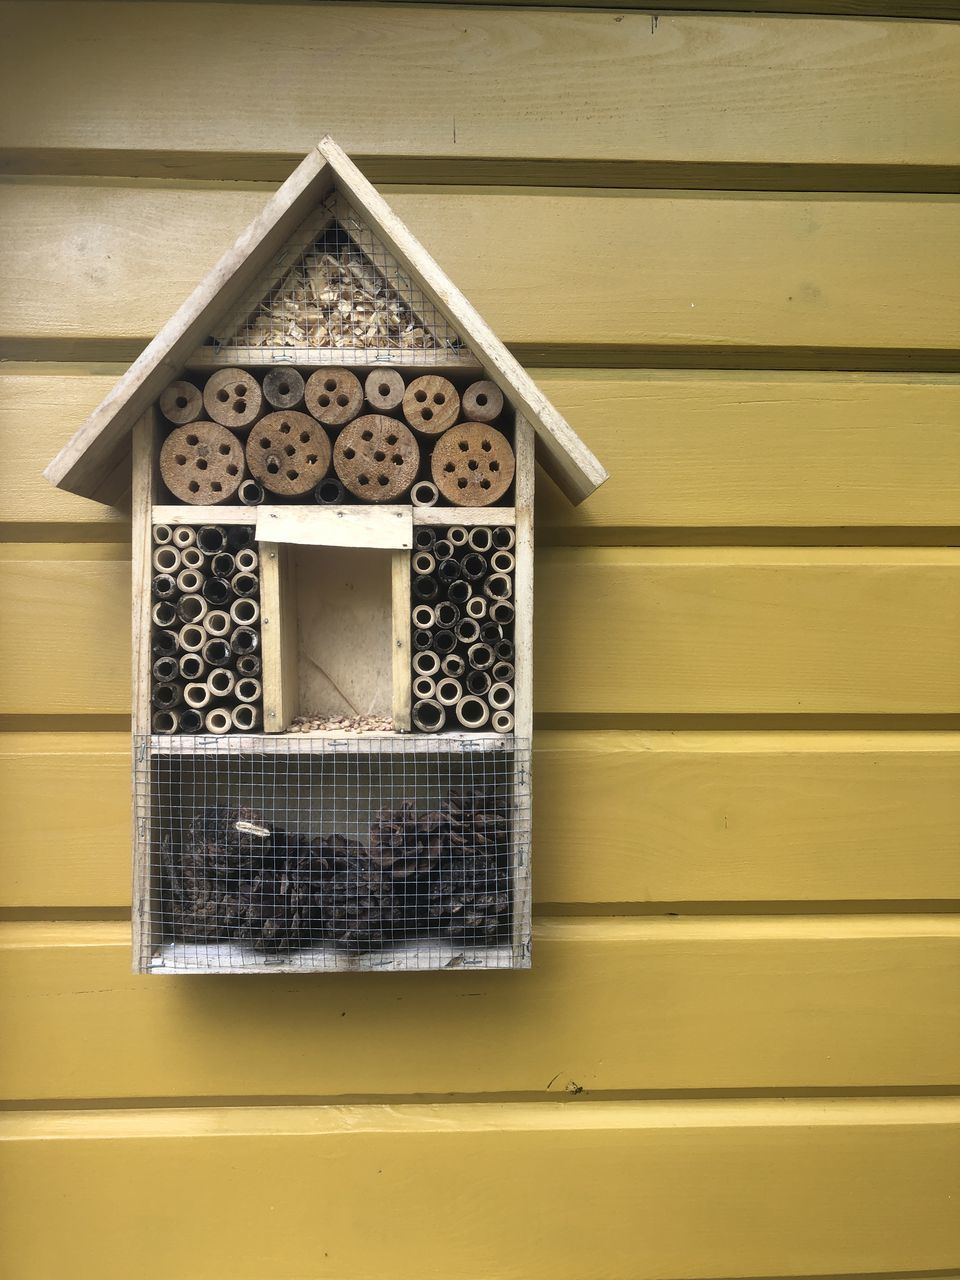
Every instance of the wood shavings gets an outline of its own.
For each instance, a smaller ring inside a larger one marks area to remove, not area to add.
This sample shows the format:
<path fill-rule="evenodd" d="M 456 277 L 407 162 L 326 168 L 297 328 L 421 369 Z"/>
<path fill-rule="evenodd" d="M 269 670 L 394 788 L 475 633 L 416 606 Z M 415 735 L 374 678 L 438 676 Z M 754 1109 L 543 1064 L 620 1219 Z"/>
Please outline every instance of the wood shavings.
<path fill-rule="evenodd" d="M 394 723 L 391 717 L 380 715 L 369 714 L 352 717 L 339 715 L 327 716 L 302 716 L 292 720 L 289 731 L 295 733 L 321 732 L 368 733 L 393 733 Z"/>

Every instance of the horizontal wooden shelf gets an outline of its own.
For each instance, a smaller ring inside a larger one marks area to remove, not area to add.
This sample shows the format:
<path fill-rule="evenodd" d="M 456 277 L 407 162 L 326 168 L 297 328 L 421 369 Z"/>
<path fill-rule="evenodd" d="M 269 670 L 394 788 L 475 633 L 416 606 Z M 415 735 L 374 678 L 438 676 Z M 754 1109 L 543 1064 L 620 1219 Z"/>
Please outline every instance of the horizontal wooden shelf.
<path fill-rule="evenodd" d="M 214 523 L 223 525 L 258 524 L 258 513 L 267 510 L 294 516 L 307 512 L 378 512 L 383 519 L 412 511 L 412 523 L 433 526 L 454 524 L 514 526 L 515 522 L 515 508 L 490 506 L 486 508 L 466 507 L 412 506 L 401 504 L 378 506 L 362 504 L 337 504 L 329 506 L 301 504 L 287 504 L 270 507 L 265 504 L 252 507 L 230 504 L 211 506 L 180 504 L 155 505 L 152 510 L 154 524 L 188 525 Z"/>
<path fill-rule="evenodd" d="M 149 734 L 149 748 L 152 754 L 165 755 L 271 753 L 275 754 L 294 753 L 302 743 L 302 754 L 320 755 L 327 751 L 349 754 L 378 754 L 397 746 L 405 753 L 431 753 L 448 751 L 455 754 L 473 751 L 509 751 L 518 740 L 511 734 L 450 732 L 429 735 L 395 732 L 362 734 L 345 731 L 311 731 L 273 734 L 171 735 Z"/>
<path fill-rule="evenodd" d="M 514 952 L 509 946 L 458 946 L 452 943 L 423 940 L 384 950 L 355 954 L 330 948 L 315 948 L 298 951 L 282 957 L 270 958 L 238 945 L 186 943 L 163 945 L 146 968 L 152 974 L 171 975 L 225 973 L 233 974 L 284 973 L 441 970 L 446 968 L 467 969 L 505 969 L 530 967 L 530 956 Z"/>

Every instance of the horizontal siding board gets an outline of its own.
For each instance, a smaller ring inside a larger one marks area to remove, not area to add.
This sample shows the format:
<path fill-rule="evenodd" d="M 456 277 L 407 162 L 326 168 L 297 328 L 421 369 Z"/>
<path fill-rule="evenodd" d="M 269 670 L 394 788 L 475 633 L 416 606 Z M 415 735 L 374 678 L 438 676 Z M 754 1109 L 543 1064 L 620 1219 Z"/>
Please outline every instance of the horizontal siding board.
<path fill-rule="evenodd" d="M 386 192 L 393 206 L 505 342 L 542 348 L 649 345 L 722 351 L 744 347 L 821 349 L 868 348 L 875 352 L 950 348 L 960 343 L 960 299 L 950 285 L 960 271 L 960 200 L 950 197 L 770 198 L 736 194 L 571 193 L 448 189 Z M 69 357 L 89 345 L 144 342 L 152 336 L 262 205 L 267 189 L 248 191 L 20 183 L 5 188 L 0 213 L 0 269 L 7 283 L 0 301 L 0 337 L 11 354 L 48 343 L 50 356 Z"/>
<path fill-rule="evenodd" d="M 960 658 L 955 641 L 960 624 L 960 551 L 953 549 L 876 549 L 546 549 L 537 561 L 536 708 L 543 713 L 599 715 L 646 714 L 941 714 L 960 712 Z M 0 692 L 0 713 L 16 715 L 126 714 L 129 709 L 129 561 L 97 558 L 121 554 L 122 548 L 94 544 L 84 549 L 10 547 L 11 559 L 0 559 L 0 586 L 6 606 L 0 641 L 0 669 L 18 673 Z"/>
<path fill-rule="evenodd" d="M 131 975 L 129 929 L 123 924 L 0 925 L 5 1046 L 0 1083 L 5 1098 L 316 1097 L 531 1093 L 570 1090 L 830 1089 L 950 1085 L 960 1053 L 960 1014 L 955 997 L 960 973 L 960 921 L 954 917 L 832 917 L 541 921 L 534 930 L 535 969 L 521 977 L 500 973 L 294 976 L 216 980 Z"/>
<path fill-rule="evenodd" d="M 564 1104 L 463 1107 L 205 1110 L 5 1117 L 2 1263 L 21 1280 L 68 1274 L 76 1280 L 126 1280 L 132 1258 L 143 1279 L 258 1280 L 266 1276 L 349 1276 L 354 1280 L 419 1280 L 427 1274 L 470 1280 L 509 1275 L 539 1280 L 663 1280 L 670 1277 L 803 1276 L 945 1269 L 955 1262 L 956 1227 L 952 1188 L 957 1136 L 957 1103 L 879 1100 L 854 1103 Z"/>
<path fill-rule="evenodd" d="M 136 5 L 23 3 L 7 7 L 8 56 L 0 84 L 0 145 L 33 151 L 118 149 L 162 153 L 176 173 L 176 153 L 303 153 L 327 130 L 349 151 L 370 155 L 625 160 L 914 165 L 960 163 L 960 34 L 950 25 L 699 13 L 563 12 L 554 9 L 464 10 L 412 6 Z M 249 89 L 262 83 L 264 49 L 284 73 L 272 78 L 269 96 Z M 357 93 L 374 63 L 377 67 L 378 93 Z M 176 74 L 156 54 L 173 41 L 177 51 Z M 315 107 L 318 68 L 322 68 L 324 107 L 321 126 Z M 384 130 L 383 101 L 403 128 Z"/>
<path fill-rule="evenodd" d="M 960 736 L 943 733 L 538 732 L 535 739 L 535 900 L 544 903 L 927 901 L 960 897 Z M 0 738 L 0 807 L 5 815 L 5 856 L 0 862 L 0 909 L 126 907 L 130 901 L 130 756 L 128 736 L 117 733 L 9 733 Z"/>
<path fill-rule="evenodd" d="M 545 477 L 538 498 L 539 526 L 553 539 L 611 538 L 646 529 L 672 529 L 681 541 L 683 528 L 926 527 L 960 525 L 960 378 L 838 374 L 694 372 L 531 369 L 534 379 L 611 471 L 611 479 L 584 504 L 573 508 Z M 111 375 L 77 372 L 64 364 L 55 372 L 0 375 L 0 447 L 8 464 L 0 473 L 0 522 L 118 524 L 124 514 L 51 487 L 40 472 L 115 382 Z"/>

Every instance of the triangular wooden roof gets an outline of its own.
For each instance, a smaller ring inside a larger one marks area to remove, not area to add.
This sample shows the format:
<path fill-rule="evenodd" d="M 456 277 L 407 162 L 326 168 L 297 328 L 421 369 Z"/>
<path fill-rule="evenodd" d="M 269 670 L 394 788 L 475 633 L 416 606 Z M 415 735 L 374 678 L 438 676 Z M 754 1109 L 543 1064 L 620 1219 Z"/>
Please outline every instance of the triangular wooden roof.
<path fill-rule="evenodd" d="M 474 309 L 346 155 L 330 138 L 324 138 L 306 157 L 132 365 L 44 472 L 53 485 L 95 500 L 110 491 L 111 479 L 129 454 L 132 426 L 171 380 L 175 378 L 224 315 L 242 301 L 260 275 L 320 202 L 334 190 L 346 197 L 444 319 L 462 338 L 487 375 L 531 424 L 537 436 L 539 460 L 573 504 L 581 502 L 606 480 L 607 472 Z"/>

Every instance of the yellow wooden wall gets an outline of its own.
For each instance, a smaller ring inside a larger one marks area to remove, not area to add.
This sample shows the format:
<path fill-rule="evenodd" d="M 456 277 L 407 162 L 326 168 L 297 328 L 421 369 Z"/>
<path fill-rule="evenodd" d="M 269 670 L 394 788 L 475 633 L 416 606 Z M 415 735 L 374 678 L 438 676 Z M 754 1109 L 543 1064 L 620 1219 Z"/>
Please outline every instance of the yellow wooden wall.
<path fill-rule="evenodd" d="M 0 1273 L 12 1280 L 430 1280 L 705 1280 L 709 1278 L 945 1274 L 960 1264 L 958 1169 L 960 797 L 960 27 L 952 0 L 813 0 L 801 14 L 504 7 L 240 3 L 33 3 L 3 5 L 0 87 L 0 521 L 0 691 L 2 783 L 0 1078 Z M 129 944 L 128 528 L 123 515 L 49 489 L 39 471 L 301 154 L 328 130 L 355 156 L 611 469 L 610 484 L 578 511 L 543 483 L 538 510 L 535 969 L 527 973 L 193 979 L 131 977 Z"/>

